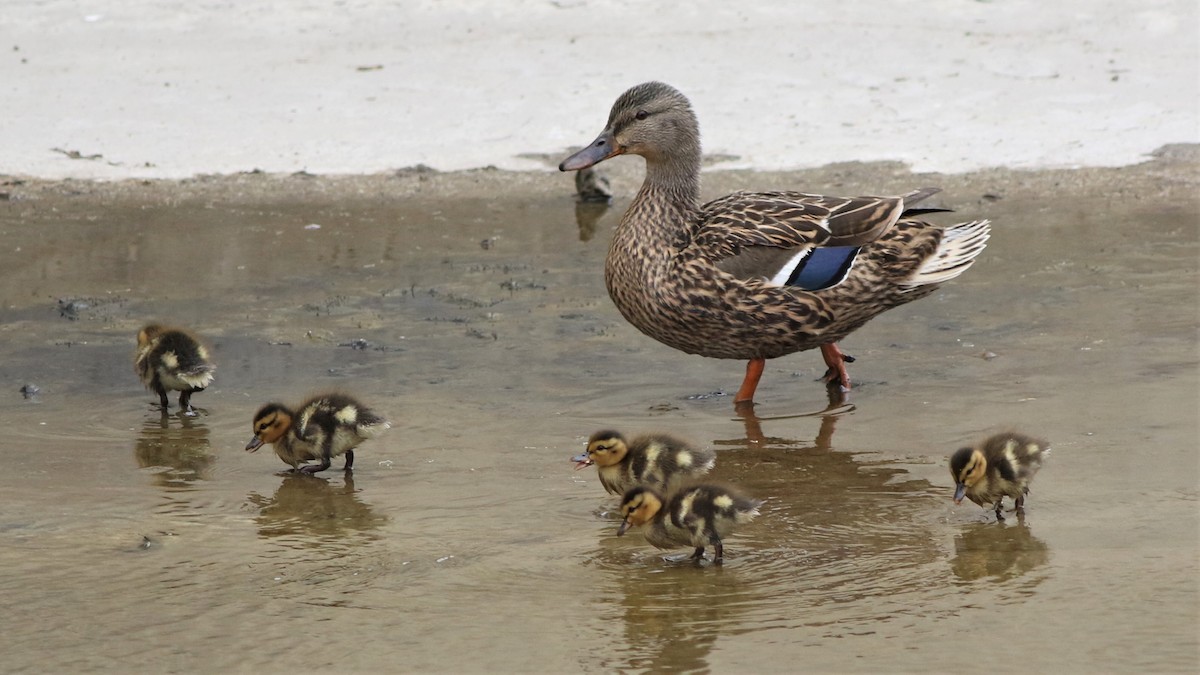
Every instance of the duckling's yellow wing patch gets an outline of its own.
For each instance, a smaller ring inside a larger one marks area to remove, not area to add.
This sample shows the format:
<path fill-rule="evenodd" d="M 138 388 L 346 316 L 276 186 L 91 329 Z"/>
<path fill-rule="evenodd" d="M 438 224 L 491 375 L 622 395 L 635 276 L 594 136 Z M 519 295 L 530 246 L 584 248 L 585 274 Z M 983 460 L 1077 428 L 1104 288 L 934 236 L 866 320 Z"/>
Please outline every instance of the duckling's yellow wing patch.
<path fill-rule="evenodd" d="M 341 424 L 351 426 L 355 424 L 357 420 L 358 411 L 356 407 L 352 405 L 348 405 L 335 412 L 335 419 Z"/>
<path fill-rule="evenodd" d="M 728 495 L 722 494 L 715 497 L 712 504 L 721 509 L 727 509 L 733 507 L 733 499 Z"/>

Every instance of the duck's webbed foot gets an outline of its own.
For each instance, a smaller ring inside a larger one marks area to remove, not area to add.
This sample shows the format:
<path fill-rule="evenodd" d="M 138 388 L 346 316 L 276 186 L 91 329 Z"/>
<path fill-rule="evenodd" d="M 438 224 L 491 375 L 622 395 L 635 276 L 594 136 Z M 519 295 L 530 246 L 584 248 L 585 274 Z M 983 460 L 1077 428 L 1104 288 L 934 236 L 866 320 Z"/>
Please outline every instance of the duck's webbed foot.
<path fill-rule="evenodd" d="M 843 391 L 849 391 L 851 387 L 850 379 L 845 364 L 854 362 L 856 358 L 842 352 L 836 343 L 827 343 L 820 346 L 821 353 L 827 366 L 827 370 L 820 380 L 829 385 L 839 385 Z"/>
<path fill-rule="evenodd" d="M 998 522 L 1006 520 L 1005 519 L 1002 512 L 1002 499 L 996 502 L 994 506 L 994 511 Z"/>

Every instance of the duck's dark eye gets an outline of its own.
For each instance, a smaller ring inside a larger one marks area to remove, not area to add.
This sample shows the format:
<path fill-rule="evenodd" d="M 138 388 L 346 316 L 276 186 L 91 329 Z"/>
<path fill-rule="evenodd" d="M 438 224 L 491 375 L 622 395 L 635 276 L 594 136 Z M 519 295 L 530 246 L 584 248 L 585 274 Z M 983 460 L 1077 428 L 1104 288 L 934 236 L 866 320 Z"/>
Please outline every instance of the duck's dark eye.
<path fill-rule="evenodd" d="M 638 120 L 645 120 L 649 115 L 648 111 L 643 110 L 639 110 L 634 117 Z"/>

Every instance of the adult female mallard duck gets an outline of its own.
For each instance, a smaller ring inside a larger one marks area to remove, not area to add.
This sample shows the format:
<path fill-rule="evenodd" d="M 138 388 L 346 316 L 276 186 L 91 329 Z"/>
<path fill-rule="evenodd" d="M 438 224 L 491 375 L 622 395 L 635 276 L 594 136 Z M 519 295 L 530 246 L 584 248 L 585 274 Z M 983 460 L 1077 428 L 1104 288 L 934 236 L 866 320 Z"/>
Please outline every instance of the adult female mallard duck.
<path fill-rule="evenodd" d="M 994 435 L 974 446 L 960 448 L 950 457 L 950 471 L 955 482 L 954 502 L 959 505 L 964 497 L 983 507 L 993 506 L 998 520 L 1004 520 L 1001 512 L 1003 499 L 1006 495 L 1014 500 L 1016 513 L 1023 513 L 1024 496 L 1029 493 L 1029 484 L 1040 468 L 1050 449 L 1048 443 L 1019 433 L 1007 432 Z"/>
<path fill-rule="evenodd" d="M 621 495 L 633 487 L 644 485 L 669 493 L 686 481 L 706 474 L 714 467 L 716 457 L 713 451 L 696 447 L 681 438 L 661 433 L 641 435 L 628 440 L 618 431 L 604 430 L 594 433 L 590 438 L 585 452 L 572 458 L 576 465 L 576 471 L 595 463 L 600 482 L 609 494 Z"/>
<path fill-rule="evenodd" d="M 167 391 L 179 391 L 179 407 L 185 415 L 195 415 L 189 400 L 192 394 L 204 390 L 213 380 L 215 367 L 212 363 L 207 347 L 193 334 L 183 328 L 171 328 L 156 324 L 148 324 L 140 329 L 137 336 L 137 347 L 134 359 L 134 369 L 145 386 L 159 395 L 160 404 L 164 414 L 169 406 Z"/>
<path fill-rule="evenodd" d="M 703 205 L 698 204 L 701 154 L 697 121 L 687 97 L 665 83 L 651 82 L 630 88 L 613 104 L 606 128 L 593 143 L 561 162 L 560 171 L 581 170 L 618 154 L 640 154 L 646 161 L 646 179 L 615 231 L 606 260 L 605 275 L 609 295 L 625 318 L 642 332 L 675 349 L 708 357 L 750 360 L 735 402 L 751 401 L 766 360 L 819 346 L 828 367 L 824 381 L 850 388 L 845 356 L 836 343 L 883 311 L 924 296 L 969 268 L 988 240 L 989 224 L 981 219 L 941 229 L 916 217 L 935 209 L 916 210 L 909 207 L 939 190 L 930 187 L 897 197 L 831 197 L 795 192 L 736 192 Z"/>
<path fill-rule="evenodd" d="M 272 444 L 277 455 L 296 471 L 311 474 L 330 468 L 332 457 L 345 454 L 344 471 L 352 470 L 355 448 L 365 441 L 378 435 L 391 426 L 386 420 L 348 395 L 332 393 L 313 397 L 294 410 L 280 403 L 268 403 L 255 414 L 252 424 L 254 435 L 244 448 L 253 453 L 265 444 Z M 301 465 L 313 460 L 320 460 L 318 465 Z"/>
<path fill-rule="evenodd" d="M 623 518 L 617 534 L 622 536 L 630 526 L 649 524 L 645 533 L 646 540 L 657 548 L 666 549 L 689 545 L 696 547 L 691 559 L 698 560 L 703 558 L 705 547 L 711 544 L 714 548 L 714 562 L 720 564 L 723 559 L 723 539 L 731 534 L 735 526 L 748 522 L 758 515 L 762 501 L 750 499 L 730 488 L 708 485 L 698 485 L 682 489 L 666 499 L 654 488 L 643 486 L 635 487 L 624 494 L 620 508 Z"/>

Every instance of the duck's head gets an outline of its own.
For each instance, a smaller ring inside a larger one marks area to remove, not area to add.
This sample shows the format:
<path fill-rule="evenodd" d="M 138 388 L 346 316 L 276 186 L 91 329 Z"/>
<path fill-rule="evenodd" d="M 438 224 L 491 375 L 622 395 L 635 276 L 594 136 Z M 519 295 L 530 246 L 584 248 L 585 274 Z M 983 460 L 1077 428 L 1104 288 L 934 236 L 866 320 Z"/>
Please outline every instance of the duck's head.
<path fill-rule="evenodd" d="M 987 461 L 983 453 L 977 448 L 964 447 L 956 451 L 950 458 L 950 471 L 956 484 L 955 492 L 953 497 L 955 504 L 961 503 L 967 489 L 975 486 L 984 478 L 987 467 Z"/>
<path fill-rule="evenodd" d="M 293 415 L 289 409 L 278 403 L 269 403 L 261 408 L 254 417 L 252 425 L 254 436 L 245 446 L 245 450 L 253 452 L 265 444 L 273 443 L 281 438 L 292 424 Z"/>
<path fill-rule="evenodd" d="M 138 345 L 141 349 L 149 346 L 151 342 L 168 330 L 164 326 L 157 324 L 148 324 L 140 329 L 137 336 Z"/>
<path fill-rule="evenodd" d="M 606 128 L 591 144 L 564 160 L 559 167 L 561 171 L 582 170 L 618 154 L 638 154 L 646 158 L 648 164 L 659 164 L 669 161 L 685 160 L 699 166 L 700 149 L 698 125 L 695 115 L 687 98 L 675 88 L 660 82 L 648 82 L 632 87 L 620 96 L 612 107 Z"/>
<path fill-rule="evenodd" d="M 629 527 L 642 525 L 650 521 L 662 509 L 663 497 L 654 489 L 643 486 L 639 486 L 631 489 L 623 496 L 620 508 L 623 520 L 617 532 L 618 536 L 622 536 Z"/>
<path fill-rule="evenodd" d="M 579 454 L 571 459 L 576 463 L 576 471 L 594 464 L 600 467 L 605 467 L 617 464 L 623 460 L 628 452 L 627 441 L 621 433 L 610 430 L 595 432 L 589 439 L 585 453 Z"/>

